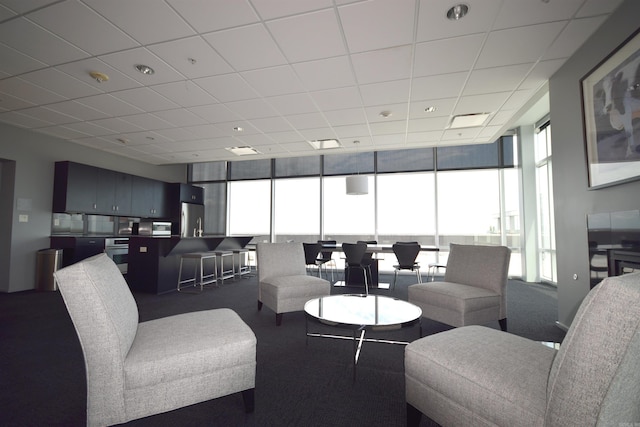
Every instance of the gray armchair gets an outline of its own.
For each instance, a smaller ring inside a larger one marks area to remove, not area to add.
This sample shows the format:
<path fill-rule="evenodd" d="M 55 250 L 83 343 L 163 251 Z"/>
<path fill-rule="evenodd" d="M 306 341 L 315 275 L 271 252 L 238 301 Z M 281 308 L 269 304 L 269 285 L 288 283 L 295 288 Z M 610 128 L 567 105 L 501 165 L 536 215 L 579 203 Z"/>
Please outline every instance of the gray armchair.
<path fill-rule="evenodd" d="M 283 313 L 303 310 L 305 302 L 314 298 L 330 295 L 331 287 L 329 281 L 316 277 L 307 275 L 304 250 L 302 243 L 258 243 L 256 247 L 258 280 L 258 311 L 264 304 L 276 313 L 276 325 L 281 326 Z"/>
<path fill-rule="evenodd" d="M 503 246 L 491 246 L 451 244 L 443 282 L 428 282 L 408 286 L 408 301 L 420 307 L 425 317 L 456 327 L 475 324 L 481 325 L 498 320 L 502 330 L 507 331 L 507 321 L 506 289 L 511 249 Z"/>
<path fill-rule="evenodd" d="M 454 329 L 417 340 L 405 347 L 405 379 L 408 426 L 418 426 L 422 413 L 443 426 L 640 426 L 640 272 L 606 279 L 592 289 L 583 301 L 563 342 L 558 350 L 524 338 L 482 326 L 470 326 Z"/>
<path fill-rule="evenodd" d="M 242 391 L 246 412 L 253 412 L 256 362 L 256 339 L 252 330 L 229 308 L 186 313 L 139 323 L 136 303 L 119 269 L 106 254 L 100 254 L 57 271 L 54 275 L 77 333 L 84 355 L 87 383 L 87 425 L 108 425 L 121 423 Z"/>

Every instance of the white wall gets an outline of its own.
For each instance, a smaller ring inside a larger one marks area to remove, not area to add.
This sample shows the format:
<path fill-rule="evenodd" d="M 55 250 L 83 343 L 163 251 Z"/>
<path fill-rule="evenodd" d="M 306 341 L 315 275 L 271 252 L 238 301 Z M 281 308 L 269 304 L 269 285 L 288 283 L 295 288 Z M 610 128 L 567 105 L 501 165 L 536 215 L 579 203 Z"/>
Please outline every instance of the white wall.
<path fill-rule="evenodd" d="M 0 238 L 0 255 L 5 255 L 2 248 L 10 247 L 9 257 L 3 256 L 0 262 L 0 268 L 7 269 L 8 274 L 0 275 L 0 292 L 12 292 L 33 289 L 35 285 L 35 265 L 36 253 L 39 249 L 48 248 L 51 228 L 51 217 L 54 165 L 55 161 L 68 160 L 170 182 L 186 182 L 186 165 L 156 166 L 113 155 L 37 133 L 6 125 L 0 124 L 0 159 L 15 161 L 15 169 L 13 191 L 2 191 L 2 207 L 11 206 L 8 216 L 3 214 L 11 224 L 10 233 L 1 233 Z M 18 210 L 18 200 L 27 201 L 31 208 Z M 28 215 L 28 222 L 19 222 L 19 214 Z M 7 177 L 4 166 L 2 183 L 5 187 Z"/>
<path fill-rule="evenodd" d="M 553 171 L 558 272 L 558 296 L 559 324 L 569 326 L 579 305 L 590 289 L 588 247 L 586 221 L 586 214 L 637 209 L 640 205 L 640 180 L 597 190 L 588 190 L 588 184 L 581 104 L 580 80 L 640 26 L 640 2 L 636 0 L 626 0 L 617 10 L 558 72 L 550 80 L 550 110 L 553 151 Z"/>

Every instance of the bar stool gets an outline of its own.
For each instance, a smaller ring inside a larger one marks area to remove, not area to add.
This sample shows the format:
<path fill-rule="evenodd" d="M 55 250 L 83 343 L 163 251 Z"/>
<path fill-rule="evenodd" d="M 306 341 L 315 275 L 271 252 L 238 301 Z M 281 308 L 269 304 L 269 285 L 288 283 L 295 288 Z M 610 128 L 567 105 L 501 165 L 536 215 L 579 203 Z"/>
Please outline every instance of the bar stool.
<path fill-rule="evenodd" d="M 181 255 L 178 279 L 177 287 L 177 291 L 184 292 L 184 288 L 190 286 L 200 286 L 200 291 L 201 293 L 205 285 L 217 284 L 217 255 L 213 252 L 198 252 L 196 253 L 185 253 Z M 183 278 L 183 269 L 185 261 L 193 263 L 193 276 L 191 277 Z M 212 270 L 206 273 L 205 266 L 206 262 L 212 263 Z"/>
<path fill-rule="evenodd" d="M 443 264 L 431 263 L 429 265 L 428 263 L 427 276 L 427 280 L 428 282 L 430 277 L 432 282 L 435 280 L 435 274 L 442 268 L 446 269 L 446 265 Z"/>
<path fill-rule="evenodd" d="M 234 275 L 240 277 L 251 272 L 249 264 L 247 259 L 249 250 L 247 249 L 234 249 L 232 251 L 234 255 Z"/>
<path fill-rule="evenodd" d="M 218 266 L 218 278 L 223 285 L 225 279 L 232 279 L 235 277 L 234 270 L 233 251 L 229 250 L 219 250 L 214 252 L 216 256 L 221 260 Z M 225 267 L 225 258 L 230 258 L 231 265 L 229 266 Z"/>

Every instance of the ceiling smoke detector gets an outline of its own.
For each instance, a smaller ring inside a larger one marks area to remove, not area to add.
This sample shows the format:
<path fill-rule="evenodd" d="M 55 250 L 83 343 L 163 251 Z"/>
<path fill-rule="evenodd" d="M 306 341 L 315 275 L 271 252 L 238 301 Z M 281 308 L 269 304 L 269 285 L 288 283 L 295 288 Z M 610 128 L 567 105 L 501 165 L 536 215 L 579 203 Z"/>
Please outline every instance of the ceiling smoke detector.
<path fill-rule="evenodd" d="M 89 72 L 89 75 L 99 83 L 105 82 L 109 80 L 108 74 L 107 76 L 106 74 L 96 71 L 93 71 Z"/>

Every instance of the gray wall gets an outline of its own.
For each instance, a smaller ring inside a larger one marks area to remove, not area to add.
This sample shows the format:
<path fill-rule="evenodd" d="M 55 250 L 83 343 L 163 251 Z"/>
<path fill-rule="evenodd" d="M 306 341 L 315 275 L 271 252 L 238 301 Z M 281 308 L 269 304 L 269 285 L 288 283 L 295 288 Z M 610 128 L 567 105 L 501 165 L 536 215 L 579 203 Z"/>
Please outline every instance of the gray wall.
<path fill-rule="evenodd" d="M 33 289 L 35 285 L 35 269 L 36 251 L 49 247 L 49 237 L 51 229 L 51 214 L 54 167 L 55 161 L 68 160 L 170 182 L 186 182 L 186 165 L 156 166 L 102 152 L 45 135 L 6 125 L 0 124 L 0 159 L 15 161 L 15 173 L 9 173 L 11 169 L 4 161 L 2 169 L 1 195 L 2 211 L 1 218 L 11 224 L 9 234 L 3 228 L 0 237 L 0 270 L 5 272 L 0 278 L 0 292 L 12 292 Z M 18 210 L 18 200 L 27 201 L 28 207 Z M 28 222 L 19 222 L 19 214 L 28 215 Z M 5 248 L 9 248 L 8 255 Z"/>
<path fill-rule="evenodd" d="M 581 301 L 589 291 L 589 268 L 586 214 L 636 209 L 640 208 L 640 180 L 597 190 L 588 190 L 588 183 L 581 108 L 580 80 L 640 26 L 640 2 L 636 0 L 626 0 L 616 11 L 563 67 L 549 81 L 551 128 L 553 151 L 553 168 L 558 274 L 558 320 L 561 325 L 569 326 Z"/>

